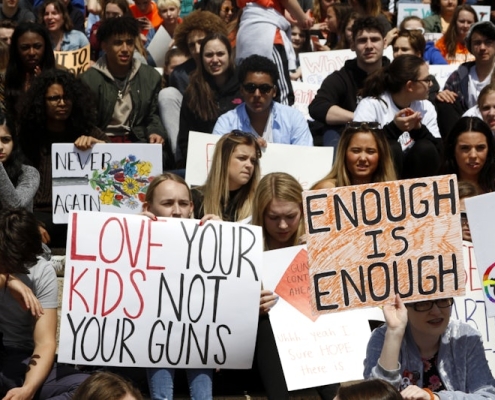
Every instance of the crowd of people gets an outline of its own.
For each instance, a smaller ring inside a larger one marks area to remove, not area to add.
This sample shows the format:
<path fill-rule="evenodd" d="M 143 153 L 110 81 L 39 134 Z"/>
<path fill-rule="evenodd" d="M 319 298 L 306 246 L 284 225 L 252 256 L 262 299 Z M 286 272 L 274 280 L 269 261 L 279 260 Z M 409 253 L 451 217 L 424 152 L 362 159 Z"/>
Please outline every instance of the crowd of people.
<path fill-rule="evenodd" d="M 335 147 L 333 167 L 316 177 L 311 189 L 324 189 L 446 174 L 457 174 L 461 198 L 495 191 L 495 5 L 488 1 L 431 0 L 431 15 L 423 19 L 411 15 L 397 22 L 397 0 L 254 0 L 204 0 L 194 3 L 190 0 L 87 0 L 43 0 L 4 0 L 0 10 L 0 289 L 0 399 L 142 399 L 141 394 L 123 378 L 108 372 L 88 373 L 56 362 L 57 282 L 47 246 L 64 248 L 67 238 L 66 226 L 52 223 L 51 144 L 71 143 L 83 152 L 98 143 L 154 143 L 162 146 L 164 173 L 154 179 L 146 195 L 142 213 L 149 218 L 168 217 L 251 223 L 262 227 L 264 250 L 287 248 L 303 242 L 302 187 L 292 175 L 280 172 L 261 177 L 260 158 L 271 144 Z M 373 332 L 364 363 L 364 382 L 347 388 L 329 385 L 316 388 L 321 398 L 347 400 L 374 399 L 438 400 L 495 398 L 495 381 L 486 360 L 480 334 L 465 323 L 449 320 L 453 298 L 407 303 L 398 295 L 384 307 L 385 324 Z M 290 398 L 268 316 L 279 298 L 271 291 L 260 287 L 259 322 L 254 361 L 268 399 L 282 400 Z M 309 107 L 310 122 L 295 108 L 292 81 L 303 79 L 298 56 L 303 52 L 352 49 L 356 56 L 325 78 Z M 219 135 L 206 181 L 200 186 L 190 188 L 183 178 L 187 162 L 190 130 Z M 173 399 L 175 368 L 147 369 L 151 399 Z M 78 50 L 90 45 L 92 66 L 77 77 L 56 62 L 57 52 Z M 191 398 L 209 400 L 213 395 L 213 369 L 187 369 Z M 163 65 L 157 65 L 147 48 L 161 28 L 172 38 Z M 457 66 L 442 88 L 428 69 L 432 63 Z M 479 17 L 472 5 L 491 5 L 491 14 Z M 470 241 L 468 222 L 463 220 L 463 236 Z M 393 49 L 393 60 L 383 56 L 388 45 Z"/>

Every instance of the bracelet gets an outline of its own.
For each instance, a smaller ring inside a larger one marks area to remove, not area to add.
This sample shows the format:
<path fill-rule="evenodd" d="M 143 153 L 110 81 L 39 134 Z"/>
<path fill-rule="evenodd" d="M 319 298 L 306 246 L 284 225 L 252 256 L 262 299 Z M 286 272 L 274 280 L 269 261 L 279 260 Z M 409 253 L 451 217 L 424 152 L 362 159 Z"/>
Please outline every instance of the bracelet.
<path fill-rule="evenodd" d="M 430 398 L 430 400 L 435 400 L 435 396 L 433 392 L 428 388 L 423 388 L 423 390 L 427 392 L 429 394 Z"/>

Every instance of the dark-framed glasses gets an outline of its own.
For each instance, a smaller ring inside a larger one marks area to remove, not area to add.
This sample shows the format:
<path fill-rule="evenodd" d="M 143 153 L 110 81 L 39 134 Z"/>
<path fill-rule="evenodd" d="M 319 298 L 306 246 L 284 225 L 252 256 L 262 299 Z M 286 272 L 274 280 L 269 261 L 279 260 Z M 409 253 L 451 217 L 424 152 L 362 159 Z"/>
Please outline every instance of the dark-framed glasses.
<path fill-rule="evenodd" d="M 447 308 L 453 305 L 455 299 L 451 298 L 443 298 L 445 299 L 441 299 L 425 301 L 418 302 L 406 304 L 406 306 L 412 308 L 416 311 L 419 312 L 424 312 L 428 311 L 432 309 L 434 304 L 439 308 Z"/>
<path fill-rule="evenodd" d="M 412 81 L 415 82 L 425 82 L 429 85 L 431 85 L 433 83 L 433 79 L 430 75 L 429 77 L 422 79 L 416 79 Z"/>
<path fill-rule="evenodd" d="M 257 85 L 253 83 L 246 83 L 248 84 L 243 84 L 242 86 L 246 92 L 252 94 L 256 92 L 256 90 L 259 90 L 261 94 L 267 94 L 276 86 L 274 85 L 265 84 Z"/>

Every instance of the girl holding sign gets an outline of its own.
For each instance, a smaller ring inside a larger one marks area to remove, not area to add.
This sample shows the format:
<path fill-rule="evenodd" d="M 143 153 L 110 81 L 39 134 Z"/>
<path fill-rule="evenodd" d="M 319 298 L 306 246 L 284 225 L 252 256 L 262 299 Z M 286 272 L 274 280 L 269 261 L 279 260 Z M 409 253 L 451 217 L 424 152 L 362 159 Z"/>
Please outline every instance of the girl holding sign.
<path fill-rule="evenodd" d="M 375 121 L 381 123 L 389 144 L 398 176 L 402 178 L 410 178 L 431 176 L 436 173 L 440 164 L 441 138 L 437 122 L 437 113 L 432 103 L 427 101 L 432 81 L 426 62 L 418 56 L 406 54 L 396 57 L 390 65 L 383 68 L 367 78 L 360 94 L 364 97 L 359 103 L 354 114 L 354 121 Z"/>
<path fill-rule="evenodd" d="M 371 122 L 350 122 L 341 135 L 333 167 L 329 174 L 313 186 L 311 190 L 323 189 L 369 183 L 383 182 L 396 180 L 396 176 L 388 144 L 382 131 L 377 123 Z"/>
<path fill-rule="evenodd" d="M 398 293 L 393 301 L 383 306 L 386 324 L 374 331 L 368 344 L 364 374 L 365 378 L 379 378 L 388 381 L 401 391 L 402 397 L 406 400 L 418 400 L 495 399 L 495 381 L 488 365 L 480 333 L 468 324 L 450 318 L 453 298 L 445 298 L 404 304 Z"/>
<path fill-rule="evenodd" d="M 223 135 L 216 144 L 210 169 L 204 186 L 192 189 L 195 218 L 200 219 L 206 214 L 219 215 L 225 221 L 235 222 L 247 219 L 251 216 L 253 199 L 260 175 L 259 159 L 262 157 L 260 147 L 254 135 L 236 130 L 226 135 Z"/>
<path fill-rule="evenodd" d="M 185 181 L 177 175 L 170 173 L 166 173 L 154 178 L 148 189 L 143 206 L 144 214 L 155 220 L 157 216 L 159 217 L 192 218 L 194 205 L 192 199 L 191 191 Z M 173 386 L 175 369 L 171 368 L 158 368 L 154 369 L 148 368 L 147 373 L 151 396 L 152 400 L 173 399 Z M 196 400 L 207 400 L 212 399 L 212 369 L 187 369 L 187 376 L 192 398 Z M 208 220 L 221 220 L 215 215 L 204 215 L 199 224 L 203 224 Z"/>
<path fill-rule="evenodd" d="M 302 188 L 298 181 L 289 174 L 280 172 L 267 174 L 260 182 L 253 201 L 253 215 L 252 224 L 261 226 L 263 230 L 264 246 L 265 250 L 272 250 L 294 246 L 300 243 L 300 238 L 304 234 L 302 204 Z M 278 296 L 269 290 L 262 289 L 260 299 L 260 315 L 255 352 L 255 359 L 268 399 L 282 400 L 289 399 L 289 395 L 268 313 L 278 300 Z M 334 398 L 338 385 L 325 385 L 316 389 L 322 398 L 330 400 Z"/>

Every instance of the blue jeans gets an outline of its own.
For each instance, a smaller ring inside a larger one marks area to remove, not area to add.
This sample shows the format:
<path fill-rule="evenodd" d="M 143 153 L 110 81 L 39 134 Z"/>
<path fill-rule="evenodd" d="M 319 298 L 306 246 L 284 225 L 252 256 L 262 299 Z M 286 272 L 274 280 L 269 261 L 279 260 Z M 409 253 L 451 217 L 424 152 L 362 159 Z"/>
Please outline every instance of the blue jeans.
<path fill-rule="evenodd" d="M 155 369 L 147 368 L 147 374 L 149 387 L 152 400 L 173 400 L 173 385 L 175 369 L 167 368 L 159 368 Z M 187 378 L 188 380 L 191 398 L 193 400 L 212 400 L 212 376 L 213 370 L 209 369 L 186 369 Z"/>

